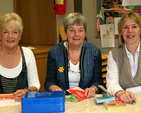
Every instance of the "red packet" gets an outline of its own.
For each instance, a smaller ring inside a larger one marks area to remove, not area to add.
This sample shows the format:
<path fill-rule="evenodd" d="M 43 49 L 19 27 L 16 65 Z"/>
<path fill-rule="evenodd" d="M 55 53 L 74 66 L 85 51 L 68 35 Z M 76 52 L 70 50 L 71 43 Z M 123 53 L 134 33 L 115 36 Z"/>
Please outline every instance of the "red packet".
<path fill-rule="evenodd" d="M 126 104 L 122 102 L 123 101 L 116 99 L 118 100 L 114 100 L 110 102 L 104 102 L 103 104 L 107 110 L 126 110 L 127 108 Z"/>
<path fill-rule="evenodd" d="M 78 102 L 87 98 L 85 95 L 85 91 L 81 88 L 79 86 L 75 86 L 75 87 L 68 89 L 67 91 L 74 95 L 78 100 Z"/>
<path fill-rule="evenodd" d="M 13 96 L 13 94 L 0 94 L 0 101 L 1 101 L 9 100 L 14 99 L 19 97 Z"/>
<path fill-rule="evenodd" d="M 121 104 L 126 106 L 126 104 L 122 101 L 117 99 L 110 102 L 107 102 L 107 104 Z"/>

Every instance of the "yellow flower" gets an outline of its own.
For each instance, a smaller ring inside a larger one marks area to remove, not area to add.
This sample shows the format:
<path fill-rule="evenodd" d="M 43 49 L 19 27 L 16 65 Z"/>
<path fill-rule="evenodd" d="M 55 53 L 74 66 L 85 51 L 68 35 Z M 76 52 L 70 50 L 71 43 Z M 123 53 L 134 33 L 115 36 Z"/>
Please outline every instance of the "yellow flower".
<path fill-rule="evenodd" d="M 58 71 L 60 72 L 60 73 L 64 71 L 64 68 L 63 67 L 59 67 Z"/>

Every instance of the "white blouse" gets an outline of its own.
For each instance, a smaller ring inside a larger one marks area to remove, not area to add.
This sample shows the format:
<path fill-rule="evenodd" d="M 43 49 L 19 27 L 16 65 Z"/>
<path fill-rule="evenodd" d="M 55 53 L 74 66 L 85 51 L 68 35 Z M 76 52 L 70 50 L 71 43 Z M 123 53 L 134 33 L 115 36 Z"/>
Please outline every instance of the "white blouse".
<path fill-rule="evenodd" d="M 115 93 L 118 91 L 123 90 L 119 83 L 119 78 L 118 69 L 117 65 L 112 56 L 112 54 L 110 50 L 108 57 L 107 64 L 107 72 L 106 79 L 107 81 L 106 86 L 108 91 L 111 95 L 115 96 Z M 140 47 L 140 43 L 135 54 L 135 58 L 133 58 L 133 56 L 127 49 L 125 45 L 125 47 L 127 55 L 128 59 L 129 57 L 131 71 L 132 73 L 132 77 L 134 78 L 136 74 L 138 67 L 138 60 Z M 133 93 L 137 93 L 141 92 L 141 86 L 136 87 L 128 88 L 127 87 L 126 91 L 131 91 Z"/>
<path fill-rule="evenodd" d="M 31 49 L 24 47 L 22 47 L 26 63 L 27 69 L 27 75 L 28 85 L 29 87 L 34 86 L 39 90 L 40 88 L 40 84 L 38 76 L 37 68 L 35 58 L 33 52 L 32 53 Z M 9 69 L 5 68 L 0 65 L 0 74 L 5 77 L 8 78 L 12 78 L 16 77 L 21 73 L 22 67 L 22 55 L 19 63 L 15 68 Z"/>

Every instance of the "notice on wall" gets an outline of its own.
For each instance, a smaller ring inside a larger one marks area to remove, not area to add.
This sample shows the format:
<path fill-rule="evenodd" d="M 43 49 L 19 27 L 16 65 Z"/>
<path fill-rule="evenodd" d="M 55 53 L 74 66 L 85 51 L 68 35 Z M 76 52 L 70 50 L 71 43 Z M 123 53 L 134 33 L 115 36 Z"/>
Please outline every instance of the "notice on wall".
<path fill-rule="evenodd" d="M 122 6 L 126 6 L 135 5 L 141 5 L 141 0 L 122 0 Z"/>
<path fill-rule="evenodd" d="M 100 25 L 100 29 L 101 41 L 102 48 L 109 47 L 115 47 L 115 39 L 114 35 L 115 37 L 114 32 L 114 24 L 102 24 L 104 25 Z"/>
<path fill-rule="evenodd" d="M 121 18 L 122 17 L 115 17 L 114 20 L 114 24 L 115 28 L 114 26 L 115 30 L 115 35 L 116 35 L 120 34 L 118 32 L 118 23 Z"/>

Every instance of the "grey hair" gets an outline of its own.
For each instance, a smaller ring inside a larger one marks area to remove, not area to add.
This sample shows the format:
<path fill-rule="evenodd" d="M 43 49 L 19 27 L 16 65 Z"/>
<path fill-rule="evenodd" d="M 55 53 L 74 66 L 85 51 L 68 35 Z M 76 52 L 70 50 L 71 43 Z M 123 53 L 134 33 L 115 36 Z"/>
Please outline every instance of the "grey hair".
<path fill-rule="evenodd" d="M 17 14 L 12 12 L 10 13 L 3 13 L 0 17 L 0 32 L 4 26 L 5 27 L 6 24 L 10 21 L 14 21 L 14 25 L 15 23 L 19 29 L 20 35 L 23 31 L 23 25 L 21 17 Z M 9 27 L 12 26 L 14 26 L 13 23 L 10 23 Z"/>
<path fill-rule="evenodd" d="M 87 25 L 86 20 L 82 14 L 75 12 L 76 13 L 71 13 L 66 17 L 65 18 L 63 22 L 65 33 L 67 33 L 67 29 L 68 25 L 74 25 L 76 22 L 78 25 L 83 24 L 84 25 L 85 33 L 86 31 L 86 27 Z"/>

